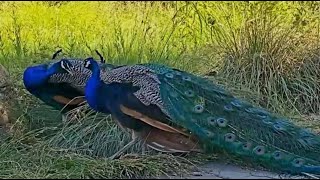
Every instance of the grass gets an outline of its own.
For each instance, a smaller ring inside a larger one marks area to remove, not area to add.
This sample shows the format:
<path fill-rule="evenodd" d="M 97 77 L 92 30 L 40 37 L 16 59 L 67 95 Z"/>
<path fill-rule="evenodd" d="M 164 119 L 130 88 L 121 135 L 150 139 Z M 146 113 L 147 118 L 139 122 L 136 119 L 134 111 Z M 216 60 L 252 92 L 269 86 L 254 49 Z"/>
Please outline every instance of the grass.
<path fill-rule="evenodd" d="M 38 107 L 34 107 L 27 111 L 26 115 L 22 116 L 13 124 L 11 133 L 5 133 L 1 134 L 0 157 L 0 178 L 111 178 L 148 178 L 167 175 L 166 174 L 181 176 L 186 174 L 193 168 L 195 164 L 200 163 L 199 156 L 188 158 L 164 154 L 160 154 L 149 150 L 145 156 L 139 155 L 133 158 L 127 158 L 116 160 L 108 160 L 107 157 L 111 156 L 127 143 L 130 141 L 130 135 L 120 130 L 111 120 L 108 116 L 100 115 L 95 113 L 90 116 L 87 114 L 81 117 L 70 118 L 70 122 L 63 123 L 60 116 L 57 117 L 58 112 L 45 105 L 40 103 Z M 136 154 L 142 151 L 139 143 L 127 151 L 130 153 Z M 214 159 L 214 155 L 211 155 L 211 159 Z M 206 157 L 202 157 L 204 161 Z"/>
<path fill-rule="evenodd" d="M 14 95 L 18 98 L 12 108 L 15 119 L 13 129 L 16 131 L 3 140 L 0 149 L 0 177 L 5 178 L 76 177 L 74 178 L 154 176 L 169 170 L 185 172 L 190 165 L 183 164 L 186 160 L 182 158 L 150 152 L 150 156 L 133 160 L 108 161 L 103 159 L 122 147 L 129 139 L 129 135 L 123 132 L 107 117 L 93 113 L 89 116 L 78 117 L 67 124 L 62 123 L 59 113 L 42 104 L 24 90 L 21 78 L 23 69 L 28 66 L 46 61 L 58 48 L 62 48 L 65 56 L 78 57 L 97 56 L 93 50 L 98 49 L 109 63 L 118 64 L 128 64 L 152 62 L 166 64 L 184 70 L 203 75 L 216 70 L 217 75 L 212 77 L 214 81 L 224 86 L 238 96 L 245 98 L 256 105 L 293 118 L 304 126 L 310 126 L 314 129 L 320 129 L 319 121 L 309 120 L 311 116 L 317 116 L 320 108 L 319 70 L 320 46 L 320 2 L 135 2 L 52 2 L 44 1 L 42 2 L 0 2 L 0 61 L 9 71 L 16 88 Z M 140 151 L 139 144 L 129 151 L 135 153 Z"/>
<path fill-rule="evenodd" d="M 178 174 L 187 173 L 186 170 L 192 168 L 192 163 L 181 158 L 173 157 L 172 156 L 158 155 L 144 157 L 140 157 L 135 159 L 108 160 L 104 159 L 96 159 L 89 156 L 81 155 L 75 153 L 65 152 L 62 150 L 58 150 L 52 149 L 48 146 L 38 144 L 27 147 L 19 144 L 19 140 L 10 144 L 1 145 L 1 150 L 6 150 L 1 152 L 1 173 L 0 177 L 3 178 L 111 178 L 137 178 L 142 177 L 147 178 L 159 176 L 169 172 Z"/>

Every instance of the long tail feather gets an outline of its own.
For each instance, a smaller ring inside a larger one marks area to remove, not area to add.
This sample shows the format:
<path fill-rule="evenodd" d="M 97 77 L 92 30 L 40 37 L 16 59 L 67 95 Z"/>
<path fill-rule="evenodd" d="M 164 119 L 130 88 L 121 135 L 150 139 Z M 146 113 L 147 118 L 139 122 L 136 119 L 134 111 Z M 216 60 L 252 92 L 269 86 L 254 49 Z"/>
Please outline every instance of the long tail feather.
<path fill-rule="evenodd" d="M 320 137 L 307 130 L 297 126 L 288 120 L 284 118 L 252 105 L 244 101 L 239 100 L 226 91 L 205 79 L 182 71 L 170 69 L 165 67 L 148 65 L 149 68 L 155 70 L 161 83 L 160 88 L 161 98 L 166 109 L 173 122 L 188 129 L 201 140 L 204 147 L 208 152 L 212 152 L 217 148 L 223 149 L 229 152 L 244 158 L 253 160 L 274 169 L 278 169 L 292 173 L 299 173 L 303 172 L 314 173 L 320 173 Z"/>

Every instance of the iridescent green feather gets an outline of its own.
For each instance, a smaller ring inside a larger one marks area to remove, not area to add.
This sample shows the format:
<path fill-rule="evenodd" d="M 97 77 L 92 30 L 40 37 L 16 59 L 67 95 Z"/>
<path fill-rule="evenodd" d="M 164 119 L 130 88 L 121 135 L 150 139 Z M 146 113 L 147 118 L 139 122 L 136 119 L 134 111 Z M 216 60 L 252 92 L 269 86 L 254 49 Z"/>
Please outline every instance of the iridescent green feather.
<path fill-rule="evenodd" d="M 298 168 L 303 164 L 320 166 L 320 137 L 306 130 L 295 125 L 288 120 L 270 113 L 263 109 L 255 107 L 247 102 L 241 101 L 213 83 L 203 78 L 181 71 L 168 68 L 164 66 L 146 65 L 157 73 L 160 81 L 160 91 L 162 100 L 173 122 L 188 129 L 200 139 L 204 148 L 210 153 L 217 148 L 224 149 L 233 154 L 249 158 L 270 166 L 276 169 L 279 168 L 293 172 L 299 172 L 303 169 Z"/>

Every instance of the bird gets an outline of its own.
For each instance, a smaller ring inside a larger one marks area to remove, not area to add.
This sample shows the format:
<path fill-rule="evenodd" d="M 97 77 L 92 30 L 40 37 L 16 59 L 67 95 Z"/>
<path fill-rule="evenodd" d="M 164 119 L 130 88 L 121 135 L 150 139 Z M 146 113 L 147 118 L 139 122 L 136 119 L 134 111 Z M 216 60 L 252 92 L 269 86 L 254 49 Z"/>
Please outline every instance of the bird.
<path fill-rule="evenodd" d="M 68 67 L 63 67 L 74 73 L 88 74 L 80 81 L 74 81 L 78 87 L 85 82 L 85 99 L 91 108 L 102 113 L 110 113 L 119 125 L 132 131 L 132 141 L 115 154 L 111 158 L 118 156 L 124 150 L 136 143 L 139 139 L 144 141 L 148 146 L 159 151 L 168 152 L 188 152 L 211 153 L 218 150 L 222 150 L 246 160 L 250 160 L 270 169 L 294 174 L 309 173 L 320 174 L 320 137 L 308 129 L 300 127 L 284 117 L 270 112 L 265 109 L 251 104 L 239 98 L 234 97 L 231 93 L 207 79 L 184 71 L 159 64 L 151 64 L 153 63 L 118 66 L 107 72 L 102 70 L 101 65 L 91 57 L 84 60 L 84 62 L 75 61 Z M 91 72 L 85 71 L 82 66 Z"/>
<path fill-rule="evenodd" d="M 74 86 L 70 83 L 57 81 L 61 78 L 67 78 L 71 76 L 70 73 L 60 67 L 65 65 L 68 66 L 67 62 L 69 63 L 72 62 L 72 59 L 68 59 L 69 61 L 65 61 L 66 58 L 58 60 L 55 60 L 58 55 L 63 51 L 60 49 L 54 53 L 50 61 L 45 62 L 40 65 L 32 66 L 27 67 L 24 72 L 23 82 L 26 89 L 30 93 L 45 103 L 45 104 L 50 106 L 57 110 L 61 111 L 62 115 L 63 121 L 66 121 L 68 113 L 73 111 L 79 107 L 85 104 L 84 93 L 83 88 L 79 88 Z M 99 52 L 96 49 L 96 53 L 99 55 L 101 63 L 105 63 L 105 61 Z M 49 74 L 50 70 L 50 67 L 54 67 L 56 71 L 51 71 L 53 73 Z M 106 64 L 105 67 L 112 68 L 113 66 L 109 64 Z"/>
<path fill-rule="evenodd" d="M 102 91 L 95 97 L 89 94 L 86 98 L 92 108 L 105 113 L 110 113 L 119 126 L 123 128 L 132 128 L 132 141 L 111 157 L 111 159 L 117 157 L 120 153 L 134 144 L 139 139 L 143 139 L 148 146 L 156 150 L 164 152 L 196 152 L 211 153 L 219 149 L 223 150 L 247 160 L 251 160 L 271 169 L 284 171 L 294 174 L 298 174 L 302 172 L 320 174 L 319 160 L 320 137 L 309 130 L 299 127 L 280 115 L 273 114 L 262 108 L 253 105 L 245 101 L 235 97 L 224 89 L 205 78 L 177 69 L 153 63 L 109 67 L 90 58 L 86 60 L 74 59 L 68 59 L 70 66 L 64 66 L 70 73 L 53 75 L 51 80 L 57 83 L 67 83 L 85 92 L 86 86 L 91 91 L 89 80 L 92 76 L 92 71 L 96 73 L 92 81 L 98 84 L 98 88 L 91 84 L 94 90 L 113 87 L 109 93 Z M 97 96 L 101 100 L 105 98 L 106 103 L 102 105 L 93 101 Z M 119 99 L 109 95 L 115 93 Z M 98 74 L 100 68 L 100 81 Z"/>
<path fill-rule="evenodd" d="M 58 61 L 53 61 L 34 66 L 30 66 L 25 69 L 23 75 L 23 83 L 27 91 L 44 102 L 48 105 L 56 109 L 62 111 L 60 112 L 64 114 L 73 109 L 78 107 L 85 99 L 83 98 L 75 99 L 76 97 L 80 97 L 84 95 L 83 93 L 75 88 L 73 88 L 70 84 L 66 83 L 56 83 L 50 82 L 50 77 L 55 74 L 70 74 L 62 66 L 68 66 L 69 61 L 62 60 Z"/>
<path fill-rule="evenodd" d="M 130 107 L 130 104 L 139 106 L 142 108 L 146 107 L 131 93 L 138 90 L 137 87 L 132 86 L 132 84 L 112 82 L 111 84 L 105 84 L 100 78 L 100 67 L 96 61 L 92 59 L 85 59 L 85 67 L 92 71 L 92 75 L 88 80 L 85 87 L 85 97 L 90 107 L 96 111 L 106 113 L 111 115 L 122 129 L 129 129 L 132 133 L 132 141 L 125 146 L 112 156 L 109 158 L 113 159 L 137 142 L 142 140 L 145 141 L 148 146 L 159 151 L 175 153 L 181 153 L 193 151 L 196 152 L 201 152 L 198 145 L 197 141 L 192 137 L 181 129 L 175 128 L 167 125 L 167 117 L 160 109 L 155 106 L 148 106 L 145 112 L 150 117 L 146 116 L 129 108 L 127 113 L 134 113 L 129 115 L 124 113 L 126 107 L 122 105 L 124 103 Z M 153 120 L 158 118 L 160 120 Z"/>

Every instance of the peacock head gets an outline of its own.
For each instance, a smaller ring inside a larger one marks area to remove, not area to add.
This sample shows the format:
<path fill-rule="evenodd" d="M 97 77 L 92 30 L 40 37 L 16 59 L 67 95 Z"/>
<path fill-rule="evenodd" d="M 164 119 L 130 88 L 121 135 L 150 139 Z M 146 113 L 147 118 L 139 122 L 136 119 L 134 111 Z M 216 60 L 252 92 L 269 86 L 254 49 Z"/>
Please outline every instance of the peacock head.
<path fill-rule="evenodd" d="M 50 77 L 51 76 L 55 74 L 64 73 L 72 74 L 72 73 L 69 69 L 71 65 L 69 61 L 64 59 L 61 60 L 50 65 L 46 64 L 42 64 L 28 67 L 24 72 L 23 76 L 23 80 L 24 84 L 27 89 L 33 89 L 38 87 L 46 83 Z"/>
<path fill-rule="evenodd" d="M 84 67 L 88 69 L 94 73 L 96 72 L 97 73 L 101 72 L 100 71 L 100 67 L 97 61 L 95 60 L 91 57 L 90 57 L 84 60 Z"/>

